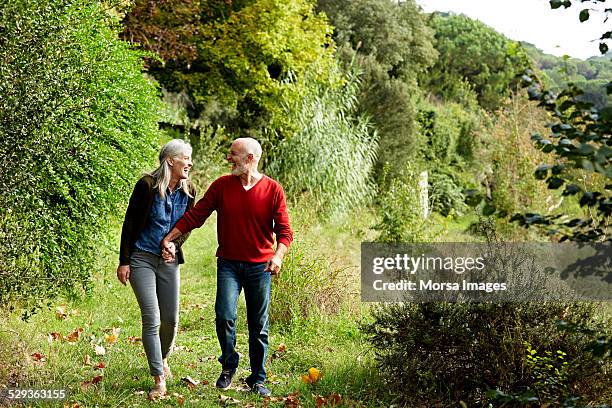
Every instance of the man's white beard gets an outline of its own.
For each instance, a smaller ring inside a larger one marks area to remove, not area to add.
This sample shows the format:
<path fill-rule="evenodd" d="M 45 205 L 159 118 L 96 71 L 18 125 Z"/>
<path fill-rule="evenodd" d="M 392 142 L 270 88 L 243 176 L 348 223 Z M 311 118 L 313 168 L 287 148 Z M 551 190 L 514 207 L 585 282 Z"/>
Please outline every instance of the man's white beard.
<path fill-rule="evenodd" d="M 249 169 L 247 164 L 239 164 L 241 165 L 236 165 L 236 167 L 231 171 L 232 175 L 239 176 L 248 172 L 248 168 Z"/>

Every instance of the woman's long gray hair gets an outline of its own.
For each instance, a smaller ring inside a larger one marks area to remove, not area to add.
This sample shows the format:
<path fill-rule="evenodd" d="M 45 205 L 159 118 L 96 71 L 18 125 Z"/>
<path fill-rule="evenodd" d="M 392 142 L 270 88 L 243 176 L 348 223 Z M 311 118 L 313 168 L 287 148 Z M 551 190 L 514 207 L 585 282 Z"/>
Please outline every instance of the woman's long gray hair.
<path fill-rule="evenodd" d="M 154 183 L 153 188 L 157 188 L 162 199 L 165 197 L 171 178 L 171 168 L 168 162 L 169 159 L 173 159 L 184 154 L 192 155 L 192 147 L 187 143 L 180 139 L 173 139 L 163 146 L 159 154 L 159 167 L 149 174 L 154 178 Z M 187 179 L 182 179 L 180 182 L 180 187 L 189 197 L 193 198 L 189 191 Z"/>

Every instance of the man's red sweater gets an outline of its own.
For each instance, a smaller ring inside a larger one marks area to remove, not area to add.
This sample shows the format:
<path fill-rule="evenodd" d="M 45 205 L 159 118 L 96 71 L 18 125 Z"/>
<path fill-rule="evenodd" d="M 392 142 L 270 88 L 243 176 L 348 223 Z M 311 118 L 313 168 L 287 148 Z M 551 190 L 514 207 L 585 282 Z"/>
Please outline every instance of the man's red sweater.
<path fill-rule="evenodd" d="M 216 256 L 231 260 L 247 262 L 267 262 L 274 253 L 274 240 L 273 233 L 275 233 L 277 242 L 289 247 L 293 239 L 293 234 L 289 224 L 284 191 L 278 182 L 264 175 L 250 190 L 245 190 L 238 176 L 226 175 L 220 177 L 212 183 L 204 195 L 191 210 L 187 211 L 175 226 L 183 234 L 201 226 L 213 211 L 217 210 L 217 236 L 219 245 Z"/>

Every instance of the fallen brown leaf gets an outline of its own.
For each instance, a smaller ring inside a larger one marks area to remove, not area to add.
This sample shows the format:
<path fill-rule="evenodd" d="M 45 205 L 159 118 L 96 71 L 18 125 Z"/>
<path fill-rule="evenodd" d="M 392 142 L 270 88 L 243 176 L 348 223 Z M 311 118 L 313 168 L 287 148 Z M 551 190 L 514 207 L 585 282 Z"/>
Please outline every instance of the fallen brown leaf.
<path fill-rule="evenodd" d="M 142 342 L 142 338 L 141 337 L 133 336 L 129 336 L 128 338 L 128 342 L 133 344 L 137 343 Z"/>
<path fill-rule="evenodd" d="M 78 341 L 84 329 L 82 328 L 77 328 L 71 333 L 67 336 L 65 338 L 68 342 L 72 342 L 73 343 Z"/>
<path fill-rule="evenodd" d="M 106 368 L 106 366 L 105 362 L 101 360 L 95 367 L 94 365 L 94 369 L 102 369 Z"/>
<path fill-rule="evenodd" d="M 42 362 L 46 361 L 46 357 L 42 354 L 40 352 L 36 352 L 31 355 L 31 359 L 34 361 L 38 362 Z"/>
<path fill-rule="evenodd" d="M 319 395 L 315 396 L 315 403 L 317 408 L 324 407 L 329 407 L 333 408 L 337 407 L 341 405 L 343 401 L 341 395 L 337 393 L 332 393 L 325 397 Z"/>
<path fill-rule="evenodd" d="M 200 386 L 200 381 L 195 380 L 190 377 L 191 376 L 187 376 L 182 378 L 181 377 L 181 381 L 185 382 L 189 389 L 192 390 L 198 386 L 199 384 Z"/>
<path fill-rule="evenodd" d="M 66 305 L 61 305 L 56 307 L 56 318 L 60 320 L 62 320 L 66 319 L 68 315 L 66 309 Z"/>
<path fill-rule="evenodd" d="M 325 407 L 327 403 L 327 399 L 321 395 L 315 395 L 315 404 L 316 408 L 318 408 Z"/>
<path fill-rule="evenodd" d="M 87 391 L 90 387 L 95 385 L 102 381 L 103 377 L 102 375 L 99 375 L 94 377 L 90 380 L 84 381 L 81 383 L 81 388 L 83 391 Z"/>
<path fill-rule="evenodd" d="M 86 365 L 92 365 L 92 363 L 90 355 L 85 355 L 83 360 L 83 364 Z"/>
<path fill-rule="evenodd" d="M 283 399 L 285 404 L 285 407 L 290 408 L 297 408 L 301 407 L 300 394 L 298 391 L 295 392 L 288 395 Z"/>
<path fill-rule="evenodd" d="M 50 332 L 52 333 L 48 333 L 48 339 L 50 343 L 57 340 L 61 340 L 62 338 L 62 337 L 61 333 L 55 332 Z"/>

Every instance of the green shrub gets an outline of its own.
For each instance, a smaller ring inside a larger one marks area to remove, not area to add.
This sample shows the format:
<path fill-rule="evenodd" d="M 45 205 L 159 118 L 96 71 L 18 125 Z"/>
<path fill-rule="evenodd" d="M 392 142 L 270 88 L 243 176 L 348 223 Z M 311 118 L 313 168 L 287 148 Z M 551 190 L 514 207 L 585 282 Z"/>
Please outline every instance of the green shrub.
<path fill-rule="evenodd" d="M 452 101 L 441 104 L 435 104 L 421 99 L 418 105 L 418 111 L 417 120 L 422 134 L 425 140 L 421 149 L 424 156 L 429 160 L 437 161 L 434 165 L 440 164 L 444 165 L 459 164 L 472 161 L 479 144 L 479 133 L 481 126 L 480 110 L 476 106 L 466 107 Z"/>
<path fill-rule="evenodd" d="M 565 364 L 561 363 L 559 374 L 554 378 L 569 388 L 580 387 L 588 397 L 597 398 L 597 389 L 605 379 L 605 369 L 585 348 L 590 339 L 585 334 L 560 332 L 555 323 L 561 318 L 574 322 L 588 322 L 592 320 L 594 306 L 585 304 L 543 303 L 474 303 L 454 304 L 441 303 L 409 303 L 380 306 L 373 311 L 374 322 L 363 327 L 376 350 L 380 372 L 388 379 L 388 383 L 401 406 L 427 406 L 455 404 L 462 400 L 469 406 L 484 406 L 488 400 L 487 391 L 495 388 L 505 393 L 519 393 L 542 386 L 543 360 L 532 363 L 525 358 L 525 345 L 526 341 L 540 356 L 562 352 Z M 547 390 L 553 389 L 549 383 Z"/>
<path fill-rule="evenodd" d="M 601 375 L 591 378 L 586 375 L 578 382 L 586 383 L 586 387 L 580 384 L 569 387 L 568 374 L 573 372 L 573 367 L 567 362 L 567 353 L 561 350 L 540 352 L 525 341 L 525 356 L 528 375 L 532 377 L 531 386 L 525 391 L 519 394 L 507 393 L 497 389 L 488 391 L 487 395 L 497 403 L 510 407 L 539 406 L 561 406 L 565 408 L 583 408 L 595 406 L 602 408 L 609 408 L 609 404 L 612 399 L 612 379 Z M 595 371 L 604 372 L 609 369 L 612 362 L 610 353 L 612 342 L 612 334 L 609 323 L 599 323 L 594 326 L 581 324 L 573 324 L 560 319 L 556 324 L 558 329 L 564 332 L 579 333 L 586 336 L 587 342 L 584 350 L 597 359 L 597 363 L 601 368 L 596 368 Z"/>
<path fill-rule="evenodd" d="M 442 173 L 432 172 L 429 176 L 429 183 L 431 187 L 431 195 L 432 209 L 445 216 L 449 215 L 452 211 L 461 216 L 468 208 L 465 202 L 465 196 L 462 192 L 463 188 L 454 180 L 452 176 Z"/>
<path fill-rule="evenodd" d="M 0 154 L 6 162 L 0 173 L 0 237 L 5 244 L 0 251 L 0 303 L 52 297 L 60 293 L 74 295 L 89 287 L 93 259 L 110 218 L 115 217 L 126 202 L 138 173 L 153 156 L 157 137 L 157 89 L 142 76 L 141 54 L 130 49 L 128 44 L 118 40 L 112 21 L 99 4 L 77 0 L 42 2 L 34 0 L 16 0 L 0 5 Z"/>
<path fill-rule="evenodd" d="M 409 163 L 399 175 L 392 175 L 388 166 L 383 167 L 382 181 L 379 187 L 375 206 L 379 221 L 373 228 L 379 232 L 378 242 L 427 242 L 433 239 L 428 219 L 423 217 L 423 210 L 420 195 L 419 179 L 420 171 L 415 164 Z"/>

